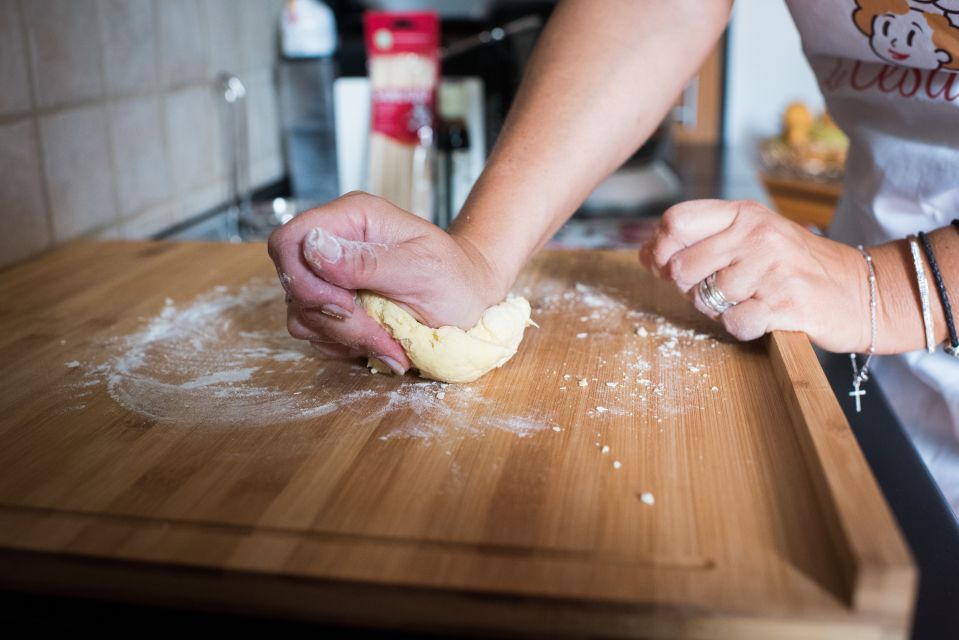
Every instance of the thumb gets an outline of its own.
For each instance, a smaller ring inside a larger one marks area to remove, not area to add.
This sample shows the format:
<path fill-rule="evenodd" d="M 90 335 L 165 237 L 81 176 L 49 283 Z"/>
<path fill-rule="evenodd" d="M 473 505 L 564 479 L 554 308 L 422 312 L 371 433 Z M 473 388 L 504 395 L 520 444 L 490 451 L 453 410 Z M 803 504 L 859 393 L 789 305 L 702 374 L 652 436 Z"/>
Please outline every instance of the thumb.
<path fill-rule="evenodd" d="M 397 250 L 400 245 L 352 240 L 339 236 L 321 227 L 315 227 L 308 232 L 303 241 L 303 257 L 311 269 L 324 280 L 342 288 L 352 290 L 369 289 L 386 293 L 395 288 L 396 280 L 403 271 L 400 264 L 402 257 Z"/>

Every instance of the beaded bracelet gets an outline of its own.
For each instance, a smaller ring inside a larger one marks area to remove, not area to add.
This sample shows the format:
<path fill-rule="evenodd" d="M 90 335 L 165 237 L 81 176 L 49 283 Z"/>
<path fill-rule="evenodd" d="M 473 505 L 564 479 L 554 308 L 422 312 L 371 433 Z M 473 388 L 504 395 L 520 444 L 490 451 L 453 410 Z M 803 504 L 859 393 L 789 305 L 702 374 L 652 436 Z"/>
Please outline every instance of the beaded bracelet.
<path fill-rule="evenodd" d="M 957 334 L 951 306 L 947 291 L 931 244 L 926 233 L 919 231 L 918 236 L 930 267 L 940 300 L 942 304 L 949 337 L 949 344 L 943 349 L 950 355 L 959 357 L 959 338 Z"/>
<path fill-rule="evenodd" d="M 853 374 L 852 391 L 848 394 L 855 399 L 857 413 L 861 411 L 861 397 L 867 393 L 861 387 L 862 383 L 868 380 L 870 364 L 876 349 L 877 330 L 878 326 L 877 319 L 877 310 L 878 300 L 876 280 L 876 276 L 871 255 L 861 244 L 856 247 L 862 255 L 867 265 L 869 291 L 870 299 L 870 341 L 866 357 L 861 367 L 858 366 L 856 353 L 849 353 Z"/>

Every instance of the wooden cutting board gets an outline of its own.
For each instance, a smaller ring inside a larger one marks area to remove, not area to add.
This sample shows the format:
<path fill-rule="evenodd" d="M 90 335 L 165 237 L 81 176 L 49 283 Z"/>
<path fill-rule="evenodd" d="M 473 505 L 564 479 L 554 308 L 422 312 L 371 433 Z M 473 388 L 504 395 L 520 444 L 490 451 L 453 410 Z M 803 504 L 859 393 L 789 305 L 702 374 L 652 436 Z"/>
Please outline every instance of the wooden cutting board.
<path fill-rule="evenodd" d="M 358 363 L 325 362 L 285 334 L 282 296 L 263 246 L 172 243 L 91 243 L 71 246 L 0 274 L 0 584 L 8 588 L 405 629 L 554 636 L 663 637 L 903 637 L 909 627 L 916 577 L 910 556 L 804 335 L 780 334 L 749 344 L 737 344 L 639 267 L 632 252 L 547 252 L 534 259 L 514 289 L 530 298 L 540 329 L 530 329 L 515 359 L 474 384 L 446 386 L 418 379 L 372 376 Z"/>

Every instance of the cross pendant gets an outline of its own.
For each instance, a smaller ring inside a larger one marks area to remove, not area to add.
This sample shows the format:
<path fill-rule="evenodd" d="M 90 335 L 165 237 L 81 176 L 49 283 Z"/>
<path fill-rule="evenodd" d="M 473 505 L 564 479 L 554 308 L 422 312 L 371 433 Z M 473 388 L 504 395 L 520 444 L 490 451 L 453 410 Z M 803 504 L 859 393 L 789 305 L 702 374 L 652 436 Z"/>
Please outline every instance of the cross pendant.
<path fill-rule="evenodd" d="M 856 407 L 857 413 L 861 412 L 861 396 L 865 395 L 866 391 L 860 388 L 860 381 L 856 380 L 853 385 L 854 389 L 847 395 L 855 397 Z"/>

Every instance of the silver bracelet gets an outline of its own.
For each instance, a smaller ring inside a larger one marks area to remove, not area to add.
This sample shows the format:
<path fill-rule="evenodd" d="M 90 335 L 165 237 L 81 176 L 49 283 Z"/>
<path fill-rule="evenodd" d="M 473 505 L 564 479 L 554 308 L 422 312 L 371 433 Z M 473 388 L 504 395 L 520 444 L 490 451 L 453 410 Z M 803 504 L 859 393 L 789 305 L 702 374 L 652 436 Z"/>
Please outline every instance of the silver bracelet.
<path fill-rule="evenodd" d="M 868 380 L 869 365 L 876 349 L 876 342 L 878 329 L 877 316 L 878 297 L 875 271 L 871 255 L 861 244 L 856 247 L 864 258 L 867 264 L 870 301 L 870 341 L 866 358 L 861 367 L 858 366 L 856 353 L 850 353 L 850 357 L 853 374 L 853 390 L 848 394 L 855 399 L 857 413 L 861 411 L 861 397 L 867 393 L 861 387 L 862 383 Z"/>
<path fill-rule="evenodd" d="M 915 236 L 909 236 L 908 240 L 912 256 L 918 284 L 926 343 L 926 348 L 927 352 L 931 353 L 935 350 L 936 346 L 929 295 L 928 283 L 926 278 L 924 265 L 918 242 Z"/>

